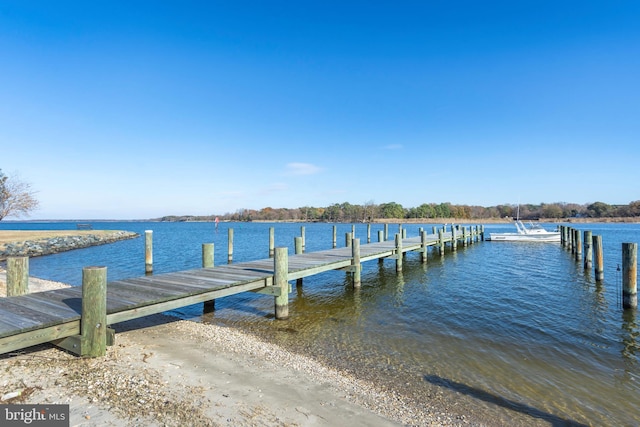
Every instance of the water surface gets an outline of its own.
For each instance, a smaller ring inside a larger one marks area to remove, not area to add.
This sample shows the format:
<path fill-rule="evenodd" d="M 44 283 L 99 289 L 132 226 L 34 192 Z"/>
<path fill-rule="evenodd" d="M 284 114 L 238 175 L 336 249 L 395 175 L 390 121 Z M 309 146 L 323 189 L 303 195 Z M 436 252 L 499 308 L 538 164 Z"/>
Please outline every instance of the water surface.
<path fill-rule="evenodd" d="M 329 272 L 305 279 L 302 288 L 294 285 L 290 300 L 290 318 L 287 322 L 273 321 L 273 298 L 251 293 L 218 299 L 214 315 L 201 318 L 202 304 L 172 312 L 179 317 L 228 325 L 252 332 L 299 353 L 309 354 L 332 365 L 384 385 L 419 403 L 436 396 L 450 398 L 452 412 L 465 413 L 457 402 L 479 414 L 487 423 L 509 425 L 553 425 L 567 424 L 639 426 L 640 422 L 640 353 L 637 311 L 621 309 L 621 242 L 640 242 L 640 224 L 582 224 L 574 226 L 603 236 L 606 278 L 600 283 L 558 243 L 480 242 L 441 257 L 434 249 L 429 251 L 429 262 L 423 264 L 418 253 L 407 255 L 402 274 L 396 274 L 394 260 L 363 263 L 362 288 L 354 291 L 345 272 Z M 332 224 L 221 223 L 217 231 L 213 223 L 94 223 L 94 228 L 131 230 L 143 234 L 148 228 L 154 231 L 154 272 L 159 273 L 200 267 L 201 243 L 215 243 L 215 264 L 227 263 L 227 228 L 234 228 L 234 262 L 268 258 L 268 227 L 275 227 L 276 246 L 287 246 L 292 255 L 294 239 L 305 226 L 307 251 L 325 250 L 332 246 Z M 29 260 L 32 275 L 79 285 L 83 265 L 107 265 L 109 280 L 144 275 L 144 238 L 33 259 Z M 74 223 L 1 223 L 0 228 L 76 228 Z M 338 246 L 344 246 L 344 234 L 351 231 L 351 225 L 338 224 Z M 511 231 L 511 225 L 486 225 L 486 231 Z M 356 237 L 366 242 L 366 225 L 357 224 Z M 418 225 L 405 225 L 409 237 L 418 235 Z M 371 236 L 374 242 L 383 225 L 372 225 Z M 398 231 L 397 225 L 389 226 L 390 235 Z M 421 225 L 431 233 L 432 225 Z"/>

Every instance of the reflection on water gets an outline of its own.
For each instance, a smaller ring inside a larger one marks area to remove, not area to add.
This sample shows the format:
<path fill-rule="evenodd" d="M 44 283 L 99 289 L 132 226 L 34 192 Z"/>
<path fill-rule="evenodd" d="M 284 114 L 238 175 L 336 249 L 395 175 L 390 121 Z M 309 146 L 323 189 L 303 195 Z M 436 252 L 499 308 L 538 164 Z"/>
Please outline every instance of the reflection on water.
<path fill-rule="evenodd" d="M 306 279 L 290 293 L 290 318 L 287 322 L 273 321 L 273 298 L 250 293 L 216 300 L 216 312 L 202 316 L 202 304 L 173 312 L 179 316 L 241 328 L 294 351 L 312 356 L 338 368 L 393 389 L 409 401 L 421 404 L 436 396 L 451 397 L 451 411 L 465 413 L 453 402 L 459 402 L 479 413 L 491 424 L 516 425 L 640 425 L 639 329 L 635 310 L 621 310 L 616 272 L 623 241 L 640 241 L 640 224 L 590 224 L 583 227 L 603 236 L 605 256 L 605 280 L 599 283 L 571 253 L 556 244 L 519 244 L 491 242 L 472 245 L 441 257 L 435 248 L 429 251 L 429 262 L 423 264 L 418 253 L 406 256 L 401 274 L 395 272 L 395 260 L 363 264 L 361 289 L 353 290 L 349 276 L 343 272 L 328 272 Z M 120 228 L 135 231 L 154 228 L 155 273 L 200 267 L 200 243 L 214 241 L 217 260 L 226 260 L 226 227 L 234 226 L 234 262 L 268 257 L 268 227 L 275 226 L 276 246 L 287 246 L 293 254 L 293 237 L 300 234 L 299 224 L 221 224 L 217 234 L 211 224 L 122 223 Z M 43 258 L 30 262 L 33 275 L 79 284 L 72 271 L 97 262 L 108 266 L 109 280 L 144 274 L 144 242 L 136 240 Z M 332 246 L 331 224 L 305 224 L 307 251 L 325 250 Z M 351 225 L 339 225 L 338 243 L 345 232 L 351 232 Z M 418 226 L 406 225 L 407 236 L 418 236 Z M 488 225 L 487 231 L 508 231 L 510 226 Z M 355 235 L 366 236 L 365 225 L 357 224 Z M 373 237 L 382 226 L 372 226 Z"/>

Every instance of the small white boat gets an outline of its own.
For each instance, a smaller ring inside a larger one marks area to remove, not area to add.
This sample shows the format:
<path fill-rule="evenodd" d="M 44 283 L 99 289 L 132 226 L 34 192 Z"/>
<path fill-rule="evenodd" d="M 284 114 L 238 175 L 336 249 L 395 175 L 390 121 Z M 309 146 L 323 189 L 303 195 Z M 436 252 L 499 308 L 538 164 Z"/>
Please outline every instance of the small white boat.
<path fill-rule="evenodd" d="M 526 226 L 520 220 L 516 220 L 515 225 L 518 232 L 496 233 L 490 233 L 489 237 L 491 241 L 511 241 L 534 242 L 560 242 L 560 231 L 549 231 L 540 226 L 541 225 L 530 223 Z"/>

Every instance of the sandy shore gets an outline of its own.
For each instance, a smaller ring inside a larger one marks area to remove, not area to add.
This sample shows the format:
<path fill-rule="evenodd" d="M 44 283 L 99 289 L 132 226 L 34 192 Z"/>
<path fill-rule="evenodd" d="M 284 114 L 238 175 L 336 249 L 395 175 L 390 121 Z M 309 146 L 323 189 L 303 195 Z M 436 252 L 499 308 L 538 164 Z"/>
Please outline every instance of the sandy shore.
<path fill-rule="evenodd" d="M 0 356 L 0 403 L 69 404 L 71 426 L 329 426 L 460 425 L 469 423 L 438 412 L 434 413 L 429 407 L 411 409 L 391 393 L 378 390 L 375 385 L 348 376 L 304 356 L 294 354 L 257 338 L 227 327 L 181 320 L 165 315 L 156 315 L 115 325 L 116 345 L 108 348 L 106 357 L 90 359 L 79 358 L 47 344 Z M 30 278 L 30 292 L 54 288 L 67 285 Z M 0 287 L 6 279 L 0 271 Z"/>

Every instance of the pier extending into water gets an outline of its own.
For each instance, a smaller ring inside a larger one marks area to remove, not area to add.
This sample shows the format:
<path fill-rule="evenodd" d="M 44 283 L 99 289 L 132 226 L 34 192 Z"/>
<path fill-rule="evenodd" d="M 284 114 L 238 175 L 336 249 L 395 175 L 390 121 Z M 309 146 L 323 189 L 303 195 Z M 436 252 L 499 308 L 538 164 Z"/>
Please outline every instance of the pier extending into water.
<path fill-rule="evenodd" d="M 105 355 L 107 345 L 114 343 L 115 334 L 110 325 L 198 303 L 204 303 L 205 310 L 212 309 L 215 299 L 244 292 L 256 292 L 274 297 L 275 319 L 285 319 L 289 317 L 288 296 L 291 291 L 290 280 L 301 286 L 303 278 L 333 270 L 347 271 L 355 288 L 360 286 L 361 263 L 368 261 L 390 259 L 395 260 L 396 271 L 402 271 L 403 259 L 407 252 L 420 252 L 422 262 L 427 262 L 429 246 L 436 248 L 440 256 L 444 255 L 446 245 L 452 251 L 456 251 L 459 244 L 465 246 L 484 240 L 484 226 L 470 226 L 433 227 L 431 235 L 421 228 L 418 237 L 408 237 L 401 224 L 393 240 L 388 239 L 388 225 L 378 233 L 378 242 L 371 243 L 370 226 L 367 233 L 367 243 L 363 244 L 351 233 L 345 234 L 345 246 L 338 248 L 334 226 L 333 248 L 309 253 L 304 252 L 304 226 L 300 237 L 295 238 L 295 254 L 290 256 L 286 247 L 273 248 L 273 229 L 270 230 L 269 258 L 232 264 L 233 231 L 229 235 L 228 265 L 213 266 L 213 244 L 203 243 L 203 268 L 153 275 L 152 232 L 145 235 L 145 276 L 106 283 L 107 268 L 100 266 L 84 267 L 82 286 L 28 294 L 25 285 L 28 281 L 28 260 L 17 259 L 8 263 L 7 298 L 0 298 L 0 354 L 6 353 L 49 342 L 80 356 L 97 357 Z"/>

